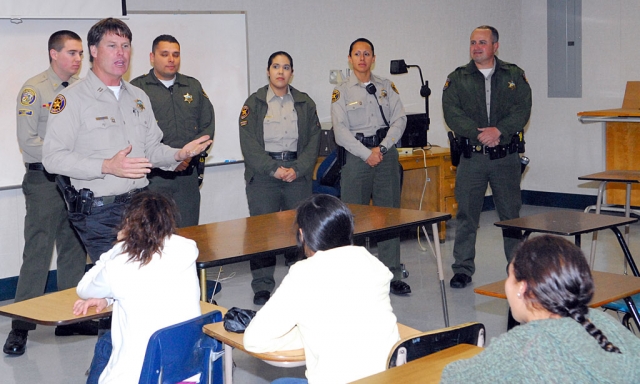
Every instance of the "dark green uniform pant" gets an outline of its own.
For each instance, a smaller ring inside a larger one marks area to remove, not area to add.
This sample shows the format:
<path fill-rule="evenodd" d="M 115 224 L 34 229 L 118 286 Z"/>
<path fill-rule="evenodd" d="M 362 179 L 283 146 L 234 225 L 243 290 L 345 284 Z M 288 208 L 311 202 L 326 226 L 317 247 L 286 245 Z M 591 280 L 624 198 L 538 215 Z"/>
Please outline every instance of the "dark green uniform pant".
<path fill-rule="evenodd" d="M 40 296 L 44 294 L 55 242 L 57 253 L 57 286 L 59 290 L 71 288 L 76 286 L 84 274 L 86 263 L 86 253 L 81 243 L 67 217 L 67 213 L 64 201 L 54 181 L 54 176 L 38 170 L 27 170 L 23 180 L 22 187 L 26 204 L 26 210 L 24 234 L 25 244 L 15 300 L 17 302 Z M 12 323 L 12 329 L 32 330 L 36 328 L 35 324 L 14 319 Z"/>
<path fill-rule="evenodd" d="M 458 206 L 458 211 L 456 216 L 457 226 L 453 254 L 455 261 L 452 267 L 453 273 L 461 273 L 471 276 L 475 271 L 475 249 L 477 229 L 487 187 L 487 182 L 490 186 L 498 215 L 501 221 L 518 218 L 521 205 L 521 195 L 520 186 L 521 174 L 519 157 L 517 153 L 511 154 L 502 159 L 490 160 L 488 155 L 473 153 L 471 158 L 461 158 L 457 171 L 455 193 Z M 521 231 L 503 230 L 504 251 L 509 262 L 521 237 Z"/>
<path fill-rule="evenodd" d="M 252 216 L 277 212 L 296 208 L 297 204 L 312 195 L 312 180 L 308 180 L 304 177 L 300 177 L 290 183 L 282 181 L 270 176 L 256 175 L 246 185 L 246 191 L 250 214 Z M 250 267 L 253 279 L 251 284 L 254 293 L 261 291 L 267 291 L 272 292 L 275 287 L 274 275 L 276 260 L 276 256 L 269 256 L 250 260 Z M 286 161 L 281 164 L 286 167 Z"/>
<path fill-rule="evenodd" d="M 179 175 L 174 172 L 170 172 L 154 169 L 150 175 L 149 180 L 149 190 L 160 193 L 174 200 L 177 206 L 180 217 L 177 224 L 179 228 L 198 225 L 199 221 L 200 205 L 201 197 L 199 188 L 197 171 L 195 169 L 191 175 Z"/>
<path fill-rule="evenodd" d="M 397 150 L 393 146 L 384 157 L 382 162 L 375 167 L 371 167 L 361 159 L 347 152 L 347 160 L 341 171 L 341 200 L 346 203 L 369 205 L 372 198 L 374 206 L 400 208 L 401 193 L 400 178 L 400 168 Z M 394 274 L 393 281 L 401 280 L 400 253 L 400 241 L 398 237 L 389 240 L 378 242 L 378 258 Z"/>

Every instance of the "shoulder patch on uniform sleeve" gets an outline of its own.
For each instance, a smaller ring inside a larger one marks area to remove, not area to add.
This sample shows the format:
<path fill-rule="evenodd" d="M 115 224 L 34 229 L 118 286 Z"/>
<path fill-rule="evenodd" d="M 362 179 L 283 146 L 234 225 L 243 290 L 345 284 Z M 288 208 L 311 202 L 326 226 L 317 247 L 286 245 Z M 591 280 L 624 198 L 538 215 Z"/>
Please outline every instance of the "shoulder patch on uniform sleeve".
<path fill-rule="evenodd" d="M 29 116 L 33 115 L 33 111 L 28 109 L 19 109 L 18 112 L 18 116 Z"/>
<path fill-rule="evenodd" d="M 202 93 L 205 98 L 209 99 L 209 98 L 205 91 L 203 90 L 205 89 L 202 89 Z"/>
<path fill-rule="evenodd" d="M 391 87 L 398 95 L 399 93 L 394 83 L 392 81 L 391 83 Z"/>
<path fill-rule="evenodd" d="M 443 90 L 443 91 L 447 90 L 451 82 L 451 79 L 449 78 L 447 78 L 444 85 Z"/>
<path fill-rule="evenodd" d="M 524 80 L 527 84 L 529 83 L 524 71 L 523 70 L 522 75 Z"/>
<path fill-rule="evenodd" d="M 340 99 L 340 93 L 338 89 L 334 89 L 332 95 L 332 103 L 334 103 Z"/>
<path fill-rule="evenodd" d="M 21 104 L 26 106 L 28 105 L 32 105 L 36 100 L 36 91 L 30 88 L 24 88 L 21 97 Z"/>
<path fill-rule="evenodd" d="M 250 110 L 248 106 L 246 105 L 244 105 L 241 111 L 240 119 L 244 120 L 245 119 L 247 118 L 250 112 Z"/>
<path fill-rule="evenodd" d="M 63 111 L 66 106 L 66 100 L 64 96 L 60 94 L 58 94 L 52 103 L 50 110 L 51 115 L 52 114 L 57 114 Z"/>

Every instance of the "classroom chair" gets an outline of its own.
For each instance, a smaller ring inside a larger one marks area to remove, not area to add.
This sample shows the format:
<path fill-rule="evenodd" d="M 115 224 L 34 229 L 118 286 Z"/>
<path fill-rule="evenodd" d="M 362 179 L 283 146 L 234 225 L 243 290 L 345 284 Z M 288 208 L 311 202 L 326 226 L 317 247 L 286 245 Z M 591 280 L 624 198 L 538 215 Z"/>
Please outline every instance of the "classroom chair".
<path fill-rule="evenodd" d="M 199 383 L 214 384 L 223 384 L 222 354 L 222 343 L 206 335 L 202 330 L 204 325 L 222 321 L 222 315 L 220 311 L 214 311 L 190 320 L 161 329 L 156 332 L 150 337 L 146 352 L 139 383 L 148 384 L 190 382 L 185 380 L 200 373 Z"/>
<path fill-rule="evenodd" d="M 470 322 L 459 325 L 413 335 L 397 342 L 390 352 L 387 364 L 387 368 L 399 366 L 414 360 L 454 346 L 462 343 L 476 345 L 483 348 L 485 340 L 485 328 L 483 324 L 475 322 Z"/>

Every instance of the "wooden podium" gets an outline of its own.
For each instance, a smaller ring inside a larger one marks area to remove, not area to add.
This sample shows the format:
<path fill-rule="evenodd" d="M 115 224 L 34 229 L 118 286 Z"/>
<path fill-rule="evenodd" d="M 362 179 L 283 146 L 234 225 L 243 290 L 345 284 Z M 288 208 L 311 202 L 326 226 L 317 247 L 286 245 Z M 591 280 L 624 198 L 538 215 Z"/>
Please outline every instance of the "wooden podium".
<path fill-rule="evenodd" d="M 628 81 L 621 109 L 615 109 L 588 111 L 578 113 L 579 120 L 584 123 L 593 122 L 606 122 L 606 170 L 640 170 L 640 156 L 636 152 L 640 146 L 640 81 Z M 615 183 L 607 185 L 607 204 L 625 205 L 626 188 L 624 184 Z M 640 185 L 633 185 L 633 190 L 637 192 L 631 194 L 631 206 L 640 206 Z"/>

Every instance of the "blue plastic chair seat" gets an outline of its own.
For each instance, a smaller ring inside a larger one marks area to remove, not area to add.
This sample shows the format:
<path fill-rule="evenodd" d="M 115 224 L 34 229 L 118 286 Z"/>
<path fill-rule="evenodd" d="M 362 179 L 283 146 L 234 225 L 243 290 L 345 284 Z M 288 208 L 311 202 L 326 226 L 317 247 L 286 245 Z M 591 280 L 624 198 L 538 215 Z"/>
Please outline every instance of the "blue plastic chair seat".
<path fill-rule="evenodd" d="M 602 307 L 610 310 L 614 310 L 618 312 L 629 313 L 629 310 L 624 300 L 618 300 L 607 304 Z M 639 303 L 640 301 L 640 294 L 632 295 L 632 299 L 634 303 Z"/>
<path fill-rule="evenodd" d="M 200 383 L 223 384 L 222 353 L 222 343 L 204 334 L 202 330 L 204 325 L 222 321 L 221 311 L 214 311 L 190 320 L 161 329 L 154 333 L 149 340 L 139 382 L 141 384 L 176 383 L 201 373 Z"/>

